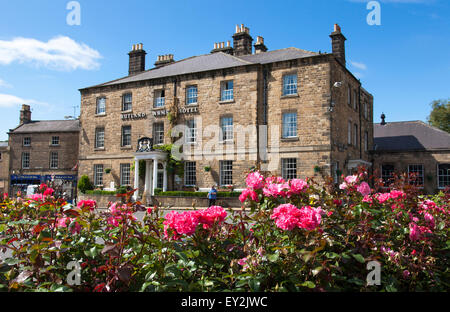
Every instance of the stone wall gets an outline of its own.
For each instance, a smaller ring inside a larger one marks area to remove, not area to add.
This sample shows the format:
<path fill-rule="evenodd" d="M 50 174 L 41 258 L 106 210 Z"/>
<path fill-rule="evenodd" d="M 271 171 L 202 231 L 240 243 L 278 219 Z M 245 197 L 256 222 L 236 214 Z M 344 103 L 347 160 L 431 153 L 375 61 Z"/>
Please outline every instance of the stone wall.
<path fill-rule="evenodd" d="M 77 173 L 72 170 L 78 162 L 78 148 L 79 132 L 55 132 L 53 133 L 31 133 L 27 134 L 21 133 L 11 133 L 9 142 L 11 150 L 10 153 L 11 165 L 11 169 L 19 171 L 21 170 L 21 174 L 52 174 L 63 175 L 68 174 L 73 175 Z M 30 152 L 30 169 L 22 169 L 22 152 Z M 58 169 L 50 169 L 50 152 L 58 152 Z M 23 145 L 23 137 L 31 137 L 31 145 L 28 147 Z M 59 140 L 60 144 L 55 146 L 51 144 L 52 136 L 59 136 Z"/>
<path fill-rule="evenodd" d="M 424 169 L 424 192 L 430 194 L 434 193 L 438 190 L 437 179 L 437 168 L 438 164 L 450 164 L 450 150 L 443 151 L 422 151 L 400 152 L 374 152 L 373 156 L 374 162 L 374 172 L 379 178 L 381 174 L 381 166 L 384 164 L 394 165 L 395 171 L 398 173 L 408 173 L 408 165 L 418 164 L 422 164 Z"/>
<path fill-rule="evenodd" d="M 9 163 L 10 165 L 9 158 L 9 147 L 5 146 L 7 147 L 0 147 L 0 193 L 5 192 L 9 192 Z"/>

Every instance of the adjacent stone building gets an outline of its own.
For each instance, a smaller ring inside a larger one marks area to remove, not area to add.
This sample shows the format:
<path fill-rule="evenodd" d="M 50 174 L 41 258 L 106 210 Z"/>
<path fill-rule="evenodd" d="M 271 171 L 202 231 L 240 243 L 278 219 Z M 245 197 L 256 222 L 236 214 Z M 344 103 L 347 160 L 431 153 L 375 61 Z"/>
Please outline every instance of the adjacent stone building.
<path fill-rule="evenodd" d="M 129 55 L 129 76 L 94 86 L 81 89 L 81 103 L 80 160 L 79 175 L 88 175 L 97 187 L 110 189 L 122 185 L 141 188 L 135 195 L 153 194 L 156 188 L 169 189 L 209 189 L 214 183 L 222 187 L 244 188 L 245 175 L 253 168 L 282 176 L 287 179 L 315 176 L 320 180 L 320 173 L 334 177 L 337 183 L 339 173 L 349 173 L 360 165 L 370 166 L 370 153 L 373 143 L 373 96 L 364 89 L 360 81 L 346 68 L 345 51 L 346 39 L 337 24 L 331 35 L 332 53 L 313 52 L 291 47 L 272 51 L 268 50 L 263 38 L 258 36 L 255 45 L 248 28 L 240 24 L 233 35 L 233 46 L 228 42 L 215 43 L 211 53 L 175 61 L 172 54 L 158 56 L 153 68 L 145 70 L 146 53 L 142 44 L 134 45 Z M 177 176 L 167 170 L 167 155 L 151 147 L 172 142 L 175 146 L 173 155 L 180 151 L 184 164 L 184 176 Z M 145 173 L 139 178 L 139 166 L 145 163 Z"/>
<path fill-rule="evenodd" d="M 383 114 L 381 124 L 374 124 L 374 149 L 373 153 L 374 171 L 379 174 L 387 185 L 392 178 L 394 173 L 407 173 L 412 175 L 411 182 L 419 186 L 426 193 L 432 193 L 450 186 L 450 134 L 446 132 L 431 126 L 421 121 L 415 121 L 393 122 L 386 123 Z"/>
<path fill-rule="evenodd" d="M 9 149 L 8 142 L 0 142 L 0 194 L 9 192 Z"/>
<path fill-rule="evenodd" d="M 77 170 L 80 125 L 78 120 L 61 120 L 35 121 L 31 119 L 31 110 L 29 105 L 23 105 L 20 114 L 20 121 L 19 126 L 9 131 L 10 163 L 10 191 L 15 194 L 19 191 L 26 191 L 27 185 L 38 185 L 41 183 L 49 183 L 56 189 L 57 195 L 61 195 L 65 192 L 68 198 L 72 199 L 76 194 Z"/>

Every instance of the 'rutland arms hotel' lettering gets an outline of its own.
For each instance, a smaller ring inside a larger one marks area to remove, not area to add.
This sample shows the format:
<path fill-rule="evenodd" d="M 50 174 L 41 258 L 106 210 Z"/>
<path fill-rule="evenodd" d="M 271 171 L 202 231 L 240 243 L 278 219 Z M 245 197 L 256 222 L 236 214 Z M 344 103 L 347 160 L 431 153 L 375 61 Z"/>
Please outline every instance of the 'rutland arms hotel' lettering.
<path fill-rule="evenodd" d="M 121 117 L 122 120 L 130 120 L 143 119 L 147 117 L 147 114 L 145 113 L 141 113 L 133 114 L 129 113 L 127 114 L 122 114 Z"/>

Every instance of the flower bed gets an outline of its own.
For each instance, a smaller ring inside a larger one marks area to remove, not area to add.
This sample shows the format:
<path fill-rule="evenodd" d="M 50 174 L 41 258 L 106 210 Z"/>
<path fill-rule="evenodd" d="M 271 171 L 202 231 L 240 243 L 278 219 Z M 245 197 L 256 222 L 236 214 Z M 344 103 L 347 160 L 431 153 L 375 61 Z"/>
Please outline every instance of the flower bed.
<path fill-rule="evenodd" d="M 106 212 L 95 213 L 95 201 L 80 201 L 77 207 L 55 200 L 50 189 L 42 185 L 41 193 L 29 198 L 10 199 L 6 196 L 0 200 L 0 248 L 13 254 L 0 262 L 0 290 L 23 291 L 449 291 L 449 273 L 448 264 L 450 245 L 448 238 L 449 212 L 449 194 L 443 192 L 432 197 L 418 196 L 415 188 L 399 180 L 391 190 L 382 192 L 377 184 L 373 190 L 365 181 L 369 180 L 364 172 L 346 178 L 337 191 L 329 184 L 320 187 L 313 179 L 285 181 L 279 177 L 264 177 L 257 172 L 251 172 L 246 179 L 248 188 L 241 193 L 240 200 L 251 210 L 234 212 L 218 207 L 180 213 L 172 212 L 163 217 L 159 207 L 145 208 L 138 203 L 112 204 Z M 380 282 L 373 285 L 366 284 L 369 272 L 367 264 L 376 260 L 381 266 Z M 146 213 L 142 223 L 136 219 L 134 212 Z M 79 281 L 73 279 L 75 267 L 81 274 Z"/>

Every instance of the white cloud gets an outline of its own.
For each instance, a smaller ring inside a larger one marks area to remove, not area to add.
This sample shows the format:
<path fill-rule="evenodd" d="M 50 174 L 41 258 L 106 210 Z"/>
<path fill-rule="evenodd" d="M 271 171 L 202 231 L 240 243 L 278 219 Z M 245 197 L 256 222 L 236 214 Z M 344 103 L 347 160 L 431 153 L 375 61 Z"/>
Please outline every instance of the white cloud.
<path fill-rule="evenodd" d="M 32 99 L 24 99 L 13 95 L 5 94 L 1 94 L 0 92 L 0 107 L 8 107 L 19 106 L 23 104 L 25 104 L 32 105 L 30 104 L 37 105 L 48 106 L 48 104 L 44 102 L 37 101 Z"/>
<path fill-rule="evenodd" d="M 363 71 L 367 70 L 367 68 L 366 64 L 363 63 L 350 61 L 351 65 L 356 68 L 361 70 L 365 70 Z"/>
<path fill-rule="evenodd" d="M 70 38 L 65 36 L 59 36 L 51 39 L 47 42 L 40 41 L 32 38 L 15 38 L 10 41 L 4 41 L 0 40 L 0 64 L 8 65 L 15 61 L 21 63 L 31 63 L 37 66 L 42 66 L 57 70 L 70 71 L 78 69 L 90 70 L 97 69 L 100 65 L 97 61 L 102 57 L 99 52 L 82 43 L 78 43 Z"/>
<path fill-rule="evenodd" d="M 1 79 L 0 80 L 0 87 L 8 88 L 12 88 L 12 85 L 5 81 Z"/>

